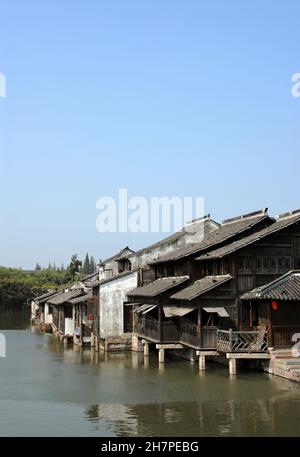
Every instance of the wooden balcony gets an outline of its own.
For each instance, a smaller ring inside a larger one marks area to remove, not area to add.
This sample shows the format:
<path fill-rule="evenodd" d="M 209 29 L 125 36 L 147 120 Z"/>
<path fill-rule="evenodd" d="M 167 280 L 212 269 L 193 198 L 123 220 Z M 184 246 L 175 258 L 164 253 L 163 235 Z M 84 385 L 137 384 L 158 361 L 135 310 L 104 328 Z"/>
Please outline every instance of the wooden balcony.
<path fill-rule="evenodd" d="M 156 320 L 148 316 L 139 316 L 135 313 L 134 320 L 134 333 L 135 333 L 139 336 L 144 337 L 152 341 L 158 342 L 160 341 L 160 337 L 159 322 Z"/>
<path fill-rule="evenodd" d="M 243 331 L 221 330 L 217 330 L 217 350 L 224 352 L 236 352 L 240 353 L 245 352 L 245 353 L 258 352 L 267 352 L 268 348 L 268 334 L 267 330 L 263 331 Z"/>
<path fill-rule="evenodd" d="M 146 315 L 140 316 L 135 314 L 134 325 L 134 332 L 139 336 L 155 342 L 164 343 L 179 343 L 197 349 L 216 349 L 217 345 L 217 327 L 212 327 L 202 328 L 200 333 L 199 326 L 185 318 L 181 318 L 175 321 L 166 321 L 161 323 L 161 332 L 160 330 L 158 321 Z"/>

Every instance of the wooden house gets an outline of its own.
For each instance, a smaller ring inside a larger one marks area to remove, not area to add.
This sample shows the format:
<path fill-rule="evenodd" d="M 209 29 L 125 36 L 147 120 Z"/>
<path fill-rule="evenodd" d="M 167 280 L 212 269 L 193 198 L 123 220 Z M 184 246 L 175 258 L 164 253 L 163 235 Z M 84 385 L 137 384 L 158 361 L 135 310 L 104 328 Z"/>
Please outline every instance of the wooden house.
<path fill-rule="evenodd" d="M 128 293 L 129 299 L 137 305 L 135 312 L 135 331 L 140 338 L 160 344 L 180 345 L 200 350 L 266 352 L 273 342 L 267 317 L 257 325 L 249 306 L 241 297 L 244 293 L 279 277 L 292 268 L 299 268 L 300 256 L 300 210 L 282 215 L 276 220 L 269 217 L 265 210 L 226 221 L 201 243 L 188 246 L 152 263 L 156 279 L 146 287 L 140 287 Z M 161 289 L 157 286 L 162 280 L 169 285 L 168 289 Z M 183 277 L 188 278 L 179 283 L 175 280 Z M 278 343 L 284 339 L 277 338 Z"/>
<path fill-rule="evenodd" d="M 269 332 L 269 345 L 275 347 L 289 347 L 295 343 L 300 339 L 300 269 L 298 270 L 290 271 L 271 282 L 244 294 L 240 297 L 243 305 L 247 311 L 247 324 L 249 328 L 258 328 L 262 325 L 268 326 Z"/>

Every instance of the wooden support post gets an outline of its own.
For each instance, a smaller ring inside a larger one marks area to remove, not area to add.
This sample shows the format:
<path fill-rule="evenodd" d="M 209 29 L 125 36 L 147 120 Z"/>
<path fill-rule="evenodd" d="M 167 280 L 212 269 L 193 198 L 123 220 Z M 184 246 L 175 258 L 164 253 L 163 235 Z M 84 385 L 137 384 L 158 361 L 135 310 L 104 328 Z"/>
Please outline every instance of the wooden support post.
<path fill-rule="evenodd" d="M 198 316 L 197 329 L 198 339 L 199 347 L 203 348 L 202 347 L 202 314 L 202 309 L 200 306 L 198 309 Z"/>
<path fill-rule="evenodd" d="M 232 330 L 230 327 L 229 332 L 229 349 L 231 353 L 233 349 L 233 339 Z"/>
<path fill-rule="evenodd" d="M 149 356 L 149 343 L 145 341 L 143 344 L 144 344 L 144 356 Z"/>
<path fill-rule="evenodd" d="M 229 374 L 232 375 L 236 375 L 236 359 L 234 358 L 229 358 Z"/>
<path fill-rule="evenodd" d="M 160 348 L 159 351 L 159 363 L 164 363 L 164 351 L 166 351 L 162 348 Z"/>
<path fill-rule="evenodd" d="M 201 371 L 205 371 L 206 369 L 206 364 L 205 355 L 201 354 L 199 356 L 199 370 Z"/>
<path fill-rule="evenodd" d="M 158 321 L 159 319 L 158 328 L 159 332 L 158 335 L 159 341 L 162 342 L 162 307 L 160 303 L 158 305 Z"/>
<path fill-rule="evenodd" d="M 143 364 L 144 368 L 144 369 L 148 369 L 149 367 L 149 357 L 144 357 L 144 366 Z"/>
<path fill-rule="evenodd" d="M 270 302 L 268 309 L 268 345 L 269 347 L 273 347 L 273 337 L 272 320 L 272 309 L 271 304 Z"/>

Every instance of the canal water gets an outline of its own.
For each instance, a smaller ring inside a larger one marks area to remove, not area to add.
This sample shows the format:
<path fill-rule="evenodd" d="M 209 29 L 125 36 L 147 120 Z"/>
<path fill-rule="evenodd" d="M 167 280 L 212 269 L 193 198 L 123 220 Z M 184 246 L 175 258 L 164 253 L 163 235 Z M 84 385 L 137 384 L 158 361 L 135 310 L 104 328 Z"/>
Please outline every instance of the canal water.
<path fill-rule="evenodd" d="M 217 365 L 209 365 L 207 372 L 199 374 L 198 366 L 185 361 L 168 361 L 159 370 L 157 356 L 152 354 L 146 362 L 142 354 L 133 353 L 113 354 L 101 353 L 70 347 L 64 349 L 53 336 L 40 334 L 31 330 L 27 324 L 27 316 L 19 313 L 17 319 L 15 313 L 0 317 L 0 332 L 6 336 L 7 358 L 0 358 L 0 436 L 202 436 L 300 436 L 300 385 L 283 379 L 256 372 L 243 372 L 230 379 L 227 368 Z"/>

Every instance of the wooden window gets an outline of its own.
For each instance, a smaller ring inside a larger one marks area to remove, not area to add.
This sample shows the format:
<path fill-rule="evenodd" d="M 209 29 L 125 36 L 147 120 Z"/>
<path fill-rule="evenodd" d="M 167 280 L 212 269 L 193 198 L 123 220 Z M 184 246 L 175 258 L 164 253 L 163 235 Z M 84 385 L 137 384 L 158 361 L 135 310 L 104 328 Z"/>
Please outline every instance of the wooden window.
<path fill-rule="evenodd" d="M 279 257 L 277 260 L 277 264 L 278 272 L 280 273 L 284 273 L 290 270 L 291 268 L 291 258 L 287 257 Z"/>
<path fill-rule="evenodd" d="M 261 257 L 256 257 L 254 260 L 254 271 L 258 273 L 262 272 L 263 270 L 263 261 Z"/>
<path fill-rule="evenodd" d="M 248 275 L 250 276 L 240 276 L 238 279 L 238 287 L 240 292 L 248 291 L 253 289 L 254 287 L 254 285 L 253 276 Z"/>
<path fill-rule="evenodd" d="M 238 259 L 238 268 L 239 272 L 244 273 L 251 273 L 253 269 L 253 261 L 252 257 L 248 256 L 239 256 Z"/>

